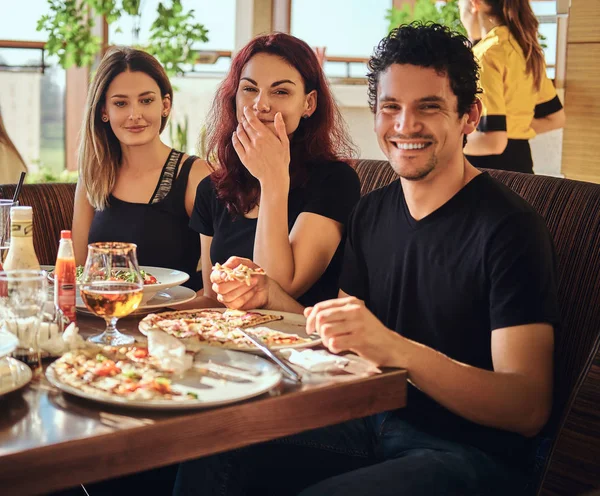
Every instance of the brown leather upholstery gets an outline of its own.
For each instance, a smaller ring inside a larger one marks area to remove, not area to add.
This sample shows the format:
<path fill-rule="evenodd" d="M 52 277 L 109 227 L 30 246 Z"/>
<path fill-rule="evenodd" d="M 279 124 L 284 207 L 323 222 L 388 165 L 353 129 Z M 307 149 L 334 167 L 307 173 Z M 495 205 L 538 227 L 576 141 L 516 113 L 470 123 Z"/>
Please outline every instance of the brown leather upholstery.
<path fill-rule="evenodd" d="M 504 171 L 487 171 L 494 177 L 508 186 L 529 202 L 545 219 L 556 246 L 558 269 L 558 292 L 562 323 L 556 334 L 555 357 L 555 390 L 552 418 L 546 429 L 549 436 L 556 441 L 546 463 L 541 494 L 579 494 L 585 490 L 600 487 L 600 403 L 590 401 L 591 398 L 600 399 L 600 355 L 598 351 L 600 344 L 600 185 L 545 176 L 537 176 Z M 359 160 L 354 164 L 362 184 L 362 194 L 390 183 L 397 177 L 386 161 Z M 592 366 L 595 356 L 596 364 Z"/>
<path fill-rule="evenodd" d="M 53 184 L 27 184 L 22 187 L 19 199 L 20 206 L 33 206 L 34 238 L 34 245 L 40 264 L 44 265 L 49 264 L 54 265 L 56 258 L 60 236 L 60 231 L 64 229 L 71 229 L 75 188 L 76 184 L 64 183 L 57 183 Z M 14 193 L 15 185 L 0 185 L 0 198 L 12 198 Z"/>

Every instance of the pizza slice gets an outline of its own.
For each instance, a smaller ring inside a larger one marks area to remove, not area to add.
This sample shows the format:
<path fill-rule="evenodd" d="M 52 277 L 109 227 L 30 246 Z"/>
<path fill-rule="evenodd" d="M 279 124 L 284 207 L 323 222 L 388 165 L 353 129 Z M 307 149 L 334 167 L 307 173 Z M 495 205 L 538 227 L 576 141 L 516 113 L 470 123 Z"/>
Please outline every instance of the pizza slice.
<path fill-rule="evenodd" d="M 160 368 L 157 361 L 145 352 L 144 348 L 135 347 L 128 349 L 111 347 L 88 348 L 72 351 L 65 354 L 55 362 L 54 369 L 57 379 L 63 383 L 89 394 L 134 400 L 185 400 L 194 398 L 194 395 L 183 394 L 171 388 L 171 372 Z"/>
<path fill-rule="evenodd" d="M 234 281 L 245 282 L 246 285 L 250 286 L 251 282 L 251 277 L 254 275 L 266 275 L 265 271 L 261 268 L 254 269 L 242 264 L 239 265 L 233 269 L 222 265 L 216 262 L 212 269 L 224 273 L 227 281 Z"/>

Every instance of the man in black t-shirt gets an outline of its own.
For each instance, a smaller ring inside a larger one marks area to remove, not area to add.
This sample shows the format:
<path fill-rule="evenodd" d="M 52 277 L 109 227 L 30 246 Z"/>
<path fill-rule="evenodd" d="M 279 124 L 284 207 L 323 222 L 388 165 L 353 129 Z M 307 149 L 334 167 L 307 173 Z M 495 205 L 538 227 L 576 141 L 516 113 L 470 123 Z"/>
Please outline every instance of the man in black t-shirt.
<path fill-rule="evenodd" d="M 381 366 L 406 368 L 410 382 L 407 405 L 404 409 L 290 438 L 282 457 L 301 466 L 303 495 L 525 494 L 529 466 L 527 458 L 532 438 L 542 429 L 550 413 L 552 394 L 552 362 L 557 309 L 553 244 L 542 219 L 521 197 L 466 162 L 462 151 L 465 137 L 477 128 L 481 107 L 477 94 L 477 66 L 466 39 L 437 25 L 412 25 L 394 30 L 380 43 L 369 65 L 369 95 L 379 144 L 400 179 L 361 198 L 349 221 L 339 297 L 304 309 L 267 277 L 255 277 L 251 286 L 221 281 L 219 273 L 213 273 L 214 288 L 222 302 L 233 308 L 265 307 L 285 311 L 305 311 L 308 332 L 317 332 L 331 352 L 353 351 Z M 320 482 L 309 479 L 308 459 L 323 459 L 306 453 L 302 459 L 291 445 L 312 446 L 316 452 L 332 451 L 362 458 L 341 468 L 339 460 L 319 463 Z M 262 447 L 236 463 L 260 464 Z M 251 261 L 233 258 L 226 263 L 232 267 Z M 349 438 L 356 443 L 349 450 Z M 322 466 L 331 465 L 329 474 Z"/>

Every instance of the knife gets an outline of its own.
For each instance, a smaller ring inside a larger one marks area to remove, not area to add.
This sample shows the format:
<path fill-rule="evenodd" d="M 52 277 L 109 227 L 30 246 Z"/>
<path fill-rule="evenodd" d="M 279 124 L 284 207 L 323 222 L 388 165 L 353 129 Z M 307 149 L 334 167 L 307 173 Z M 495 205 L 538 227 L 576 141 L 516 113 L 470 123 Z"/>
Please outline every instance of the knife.
<path fill-rule="evenodd" d="M 239 328 L 239 331 L 276 364 L 280 367 L 280 369 L 284 372 L 286 376 L 296 382 L 302 382 L 302 377 L 278 357 L 265 345 L 255 336 L 250 332 L 246 330 Z"/>

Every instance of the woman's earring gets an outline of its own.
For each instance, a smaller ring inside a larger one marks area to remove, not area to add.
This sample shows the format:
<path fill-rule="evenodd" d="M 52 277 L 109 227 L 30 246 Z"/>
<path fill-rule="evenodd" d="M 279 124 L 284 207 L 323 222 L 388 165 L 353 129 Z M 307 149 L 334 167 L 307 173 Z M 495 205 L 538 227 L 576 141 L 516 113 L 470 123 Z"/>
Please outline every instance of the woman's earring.
<path fill-rule="evenodd" d="M 109 120 L 108 116 L 107 115 L 103 115 L 102 117 L 102 121 L 104 122 L 108 122 Z"/>
<path fill-rule="evenodd" d="M 302 118 L 306 120 L 307 119 L 310 117 L 308 114 L 304 114 L 303 116 L 302 114 Z"/>
<path fill-rule="evenodd" d="M 168 115 L 168 111 L 165 110 L 163 113 L 163 117 L 167 117 Z"/>

